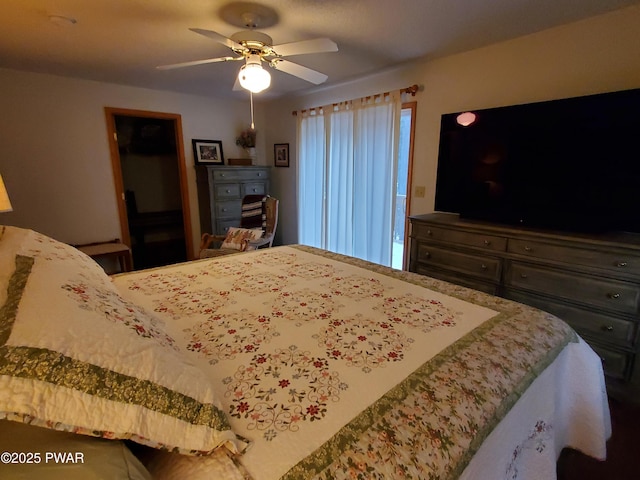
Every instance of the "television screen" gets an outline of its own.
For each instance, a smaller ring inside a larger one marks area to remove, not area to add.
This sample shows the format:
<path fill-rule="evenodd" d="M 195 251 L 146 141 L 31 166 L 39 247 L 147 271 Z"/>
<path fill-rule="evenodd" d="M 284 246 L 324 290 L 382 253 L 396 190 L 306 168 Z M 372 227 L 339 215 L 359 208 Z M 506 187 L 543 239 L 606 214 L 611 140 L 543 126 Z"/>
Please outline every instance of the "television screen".
<path fill-rule="evenodd" d="M 640 89 L 473 111 L 474 120 L 465 127 L 460 112 L 442 115 L 435 203 L 436 210 L 457 213 L 464 217 L 502 223 L 554 229 L 591 232 L 616 231 L 640 232 Z"/>

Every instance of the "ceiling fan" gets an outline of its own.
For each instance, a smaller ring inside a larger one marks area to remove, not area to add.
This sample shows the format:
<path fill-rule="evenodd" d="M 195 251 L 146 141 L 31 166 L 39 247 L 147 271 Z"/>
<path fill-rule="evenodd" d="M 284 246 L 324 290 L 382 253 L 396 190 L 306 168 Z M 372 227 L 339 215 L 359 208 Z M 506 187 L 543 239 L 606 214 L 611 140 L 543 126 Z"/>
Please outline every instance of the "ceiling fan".
<path fill-rule="evenodd" d="M 327 80 L 327 75 L 284 59 L 283 57 L 306 54 L 338 51 L 337 44 L 328 38 L 320 38 L 277 45 L 273 45 L 271 37 L 252 28 L 238 32 L 228 38 L 214 31 L 196 28 L 190 28 L 190 30 L 214 40 L 230 48 L 237 56 L 228 56 L 192 61 L 169 65 L 158 66 L 157 68 L 163 70 L 179 68 L 211 63 L 244 60 L 246 64 L 241 67 L 234 90 L 238 85 L 256 94 L 270 86 L 270 74 L 261 66 L 263 62 L 275 69 L 300 78 L 317 85 Z M 246 26 L 252 26 L 256 23 L 250 18 L 246 20 Z"/>

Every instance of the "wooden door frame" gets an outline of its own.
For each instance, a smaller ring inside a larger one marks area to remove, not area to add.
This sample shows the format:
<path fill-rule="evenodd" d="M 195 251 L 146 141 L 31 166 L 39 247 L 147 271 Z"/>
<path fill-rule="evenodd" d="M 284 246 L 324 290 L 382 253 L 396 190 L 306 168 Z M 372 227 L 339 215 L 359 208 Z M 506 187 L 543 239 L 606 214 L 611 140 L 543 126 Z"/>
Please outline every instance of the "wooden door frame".
<path fill-rule="evenodd" d="M 409 220 L 412 194 L 412 184 L 413 162 L 414 152 L 415 130 L 416 113 L 417 107 L 417 101 L 408 102 L 402 103 L 402 109 L 411 109 L 411 126 L 408 159 L 407 190 L 405 210 L 404 244 L 403 251 L 403 270 L 409 270 L 409 254 L 410 224 Z"/>
<path fill-rule="evenodd" d="M 181 197 L 182 210 L 187 259 L 194 259 L 193 240 L 186 168 L 184 149 L 181 115 L 177 114 L 119 108 L 105 107 L 107 130 L 115 188 L 116 199 L 118 207 L 122 241 L 131 248 L 131 241 L 125 197 L 121 160 L 119 152 L 115 116 L 122 116 L 138 117 L 169 120 L 173 121 L 175 138 Z"/>

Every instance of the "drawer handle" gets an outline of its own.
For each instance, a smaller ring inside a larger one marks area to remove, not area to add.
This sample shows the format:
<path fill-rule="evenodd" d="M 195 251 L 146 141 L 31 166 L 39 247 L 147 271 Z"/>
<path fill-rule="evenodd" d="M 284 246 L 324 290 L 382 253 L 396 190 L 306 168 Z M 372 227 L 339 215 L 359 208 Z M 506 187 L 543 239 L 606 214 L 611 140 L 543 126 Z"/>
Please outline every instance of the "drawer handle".
<path fill-rule="evenodd" d="M 528 275 L 524 273 L 521 273 L 520 276 L 523 280 L 524 279 L 528 278 Z"/>
<path fill-rule="evenodd" d="M 486 266 L 488 265 L 482 264 L 481 267 L 482 270 L 485 271 L 486 271 L 488 267 Z"/>
<path fill-rule="evenodd" d="M 483 242 L 485 246 L 489 246 L 491 245 L 491 241 L 489 240 L 484 240 L 484 242 Z"/>
<path fill-rule="evenodd" d="M 255 188 L 253 188 L 252 191 L 255 192 L 258 190 Z"/>
<path fill-rule="evenodd" d="M 424 252 L 424 258 L 428 259 L 432 257 L 431 256 L 430 252 Z"/>
<path fill-rule="evenodd" d="M 621 296 L 621 294 L 619 293 L 608 293 L 607 296 L 610 299 L 619 299 Z"/>
<path fill-rule="evenodd" d="M 259 173 L 258 171 L 257 176 L 260 177 L 261 175 L 260 171 Z"/>
<path fill-rule="evenodd" d="M 227 193 L 230 193 L 230 190 L 228 189 L 224 191 Z"/>
<path fill-rule="evenodd" d="M 525 245 L 524 250 L 527 252 L 531 252 L 533 251 L 532 247 L 526 246 Z"/>
<path fill-rule="evenodd" d="M 221 177 L 225 177 L 225 174 L 223 173 L 222 172 Z"/>
<path fill-rule="evenodd" d="M 225 208 L 222 209 L 223 212 L 227 212 L 227 209 Z"/>
<path fill-rule="evenodd" d="M 427 230 L 426 234 L 429 236 L 432 236 L 432 232 L 431 230 Z"/>
<path fill-rule="evenodd" d="M 607 332 L 612 332 L 614 331 L 614 327 L 610 325 L 604 325 L 600 328 L 604 331 Z"/>
<path fill-rule="evenodd" d="M 617 267 L 622 268 L 627 267 L 627 262 L 618 262 L 614 265 Z"/>

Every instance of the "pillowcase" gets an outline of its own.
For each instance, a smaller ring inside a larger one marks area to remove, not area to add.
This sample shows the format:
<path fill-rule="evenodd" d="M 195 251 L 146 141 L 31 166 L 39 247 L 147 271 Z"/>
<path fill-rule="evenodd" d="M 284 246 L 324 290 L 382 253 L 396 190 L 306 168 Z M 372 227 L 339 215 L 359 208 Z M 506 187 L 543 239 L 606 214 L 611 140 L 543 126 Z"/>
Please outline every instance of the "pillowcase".
<path fill-rule="evenodd" d="M 78 250 L 32 231 L 7 227 L 0 241 L 0 257 L 13 253 L 16 262 L 9 280 L 6 300 L 0 308 L 0 417 L 53 429 L 108 438 L 129 439 L 150 446 L 186 454 L 206 454 L 223 445 L 236 452 L 243 446 L 231 430 L 211 381 L 176 348 L 172 337 L 166 333 L 161 320 L 120 296 L 107 275 L 95 262 Z M 20 243 L 5 241 L 14 235 L 22 237 Z"/>
<path fill-rule="evenodd" d="M 232 249 L 242 251 L 247 250 L 248 244 L 251 241 L 260 239 L 263 234 L 263 229 L 248 229 L 244 228 L 230 227 L 224 240 L 221 246 L 224 249 Z"/>

